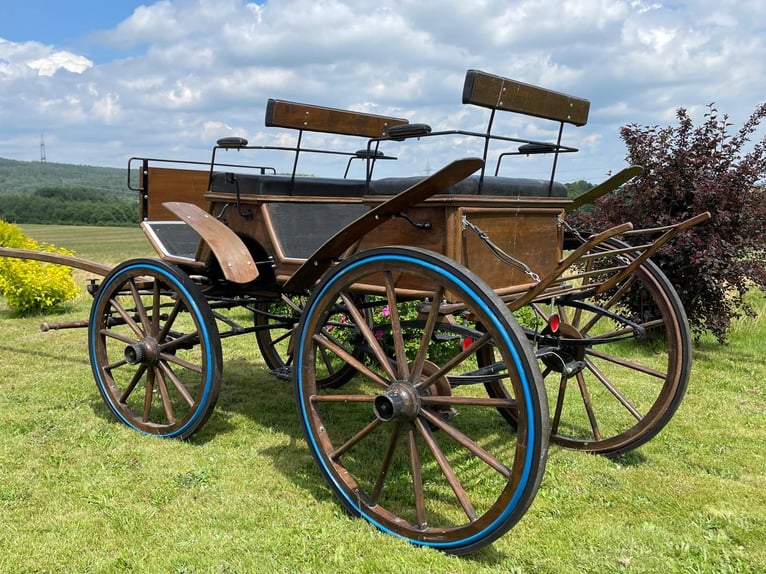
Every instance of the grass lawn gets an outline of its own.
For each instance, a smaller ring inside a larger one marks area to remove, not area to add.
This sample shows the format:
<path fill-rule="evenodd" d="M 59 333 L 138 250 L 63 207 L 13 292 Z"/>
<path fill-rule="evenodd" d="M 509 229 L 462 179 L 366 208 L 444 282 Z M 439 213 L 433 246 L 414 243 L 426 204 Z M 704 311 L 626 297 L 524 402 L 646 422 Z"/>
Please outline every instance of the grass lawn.
<path fill-rule="evenodd" d="M 83 294 L 57 314 L 44 317 L 15 317 L 0 300 L 0 563 L 0 572 L 134 572 L 163 573 L 330 572 L 642 573 L 763 573 L 766 563 L 766 299 L 755 293 L 750 297 L 760 316 L 737 321 L 726 348 L 708 339 L 695 349 L 691 384 L 680 410 L 660 435 L 635 452 L 613 460 L 552 447 L 545 478 L 532 507 L 516 527 L 491 546 L 469 557 L 457 558 L 407 544 L 344 514 L 309 455 L 299 428 L 290 384 L 270 376 L 250 335 L 224 340 L 224 384 L 216 411 L 201 431 L 185 442 L 147 438 L 116 422 L 103 404 L 90 372 L 84 329 L 41 333 L 37 326 L 42 322 L 86 318 L 91 300 L 84 290 L 86 276 L 77 272 Z M 76 250 L 79 256 L 114 265 L 127 258 L 152 255 L 151 248 L 137 229 L 23 226 L 34 238 Z"/>

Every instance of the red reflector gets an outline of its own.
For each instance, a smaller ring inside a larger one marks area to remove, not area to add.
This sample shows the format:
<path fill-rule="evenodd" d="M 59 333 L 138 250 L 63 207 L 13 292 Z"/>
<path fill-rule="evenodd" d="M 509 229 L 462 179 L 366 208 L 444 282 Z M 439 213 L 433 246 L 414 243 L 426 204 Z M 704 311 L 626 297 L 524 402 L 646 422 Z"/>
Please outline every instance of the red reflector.
<path fill-rule="evenodd" d="M 471 338 L 467 337 L 463 339 L 462 344 L 462 350 L 464 351 L 470 347 L 474 342 L 475 341 Z"/>
<path fill-rule="evenodd" d="M 555 314 L 550 317 L 549 322 L 549 328 L 552 333 L 554 333 L 558 332 L 560 325 L 560 319 L 558 315 Z"/>

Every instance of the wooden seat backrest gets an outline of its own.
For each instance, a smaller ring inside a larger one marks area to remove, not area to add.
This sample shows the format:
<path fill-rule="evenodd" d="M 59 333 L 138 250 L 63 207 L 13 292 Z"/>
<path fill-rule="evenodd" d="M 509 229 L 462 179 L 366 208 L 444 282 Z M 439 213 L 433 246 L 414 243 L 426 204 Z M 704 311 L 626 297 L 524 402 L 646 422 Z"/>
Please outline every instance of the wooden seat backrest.
<path fill-rule="evenodd" d="M 204 195 L 208 189 L 209 175 L 208 171 L 169 168 L 146 167 L 143 187 L 144 200 L 139 202 L 140 208 L 140 220 L 165 221 L 178 219 L 177 215 L 165 208 L 162 203 L 177 201 L 192 203 L 206 210 L 208 205 Z"/>
<path fill-rule="evenodd" d="M 406 119 L 390 117 L 366 113 L 338 109 L 274 99 L 269 99 L 267 103 L 265 121 L 266 127 L 278 127 L 372 138 L 386 137 L 388 128 L 409 123 Z"/>
<path fill-rule="evenodd" d="M 588 100 L 576 97 L 476 70 L 467 70 L 462 98 L 462 102 L 492 109 L 514 112 L 532 116 L 581 126 L 587 123 L 590 104 Z"/>

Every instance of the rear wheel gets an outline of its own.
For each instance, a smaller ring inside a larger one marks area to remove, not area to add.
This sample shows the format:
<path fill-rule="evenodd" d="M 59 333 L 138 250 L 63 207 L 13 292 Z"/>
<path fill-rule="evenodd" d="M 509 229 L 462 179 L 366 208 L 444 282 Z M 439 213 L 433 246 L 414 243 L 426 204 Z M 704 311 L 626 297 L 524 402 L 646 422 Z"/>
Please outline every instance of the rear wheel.
<path fill-rule="evenodd" d="M 505 306 L 482 280 L 450 259 L 421 249 L 390 247 L 357 254 L 332 269 L 318 285 L 306 307 L 296 335 L 294 380 L 300 423 L 319 469 L 346 509 L 384 531 L 416 543 L 459 555 L 475 551 L 501 536 L 521 518 L 533 500 L 546 465 L 548 433 L 547 407 L 537 365 L 528 341 Z M 338 312 L 352 319 L 366 352 L 362 360 L 347 352 L 342 336 L 327 328 Z M 341 389 L 323 386 L 325 354 L 335 355 L 353 367 L 353 375 Z M 493 347 L 499 360 L 484 370 L 477 369 L 475 354 L 484 347 Z M 497 408 L 514 408 L 517 418 L 516 432 L 511 437 Z M 490 381 L 505 387 L 503 399 L 487 398 L 483 385 Z M 372 309 L 373 327 L 368 325 L 363 309 Z M 354 296 L 360 287 L 372 294 L 365 299 Z"/>
<path fill-rule="evenodd" d="M 92 305 L 89 324 L 89 352 L 91 365 L 98 389 L 108 407 L 118 420 L 140 432 L 166 437 L 187 438 L 203 425 L 214 409 L 220 389 L 222 368 L 221 347 L 214 317 L 206 301 L 195 284 L 174 265 L 152 259 L 140 259 L 125 262 L 115 268 L 100 285 Z"/>
<path fill-rule="evenodd" d="M 521 310 L 530 338 L 537 338 L 541 369 L 546 384 L 551 412 L 551 441 L 565 447 L 610 456 L 623 454 L 641 446 L 660 432 L 678 409 L 687 388 L 691 364 L 691 338 L 683 305 L 669 280 L 653 262 L 646 261 L 614 288 L 601 295 L 584 298 L 541 300 Z M 547 326 L 554 313 L 561 323 L 556 334 Z M 611 248 L 626 248 L 627 244 L 611 239 L 607 244 Z M 513 425 L 516 416 L 510 409 L 502 412 Z M 490 389 L 490 396 L 502 396 L 501 389 Z M 623 252 L 620 256 L 631 260 L 636 256 Z M 491 358 L 479 356 L 480 363 L 490 362 Z"/>
<path fill-rule="evenodd" d="M 293 336 L 306 303 L 306 297 L 282 294 L 279 301 L 262 301 L 257 304 L 254 314 L 255 336 L 262 357 L 273 374 L 280 378 L 292 380 L 294 357 Z M 346 362 L 331 354 L 323 353 L 324 375 L 319 383 L 323 386 L 341 386 L 354 374 L 354 370 Z M 359 336 L 353 323 L 343 313 L 337 313 L 328 322 L 328 328 L 338 333 L 346 331 L 339 339 L 345 341 L 348 352 L 357 359 L 361 358 L 363 350 L 354 344 Z"/>

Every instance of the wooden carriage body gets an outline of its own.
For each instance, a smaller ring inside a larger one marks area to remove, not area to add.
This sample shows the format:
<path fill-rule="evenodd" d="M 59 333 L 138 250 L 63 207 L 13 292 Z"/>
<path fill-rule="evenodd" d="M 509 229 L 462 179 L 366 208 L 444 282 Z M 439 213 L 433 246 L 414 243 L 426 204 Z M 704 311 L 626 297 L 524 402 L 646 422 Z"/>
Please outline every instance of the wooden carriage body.
<path fill-rule="evenodd" d="M 221 237 L 199 237 L 186 226 L 170 223 L 180 217 L 166 206 L 171 202 L 194 203 L 244 240 L 254 257 L 260 260 L 261 279 L 252 285 L 256 289 L 271 281 L 293 288 L 311 288 L 293 277 L 325 242 L 347 226 L 423 179 L 418 177 L 374 178 L 374 162 L 392 158 L 380 152 L 381 144 L 456 134 L 484 140 L 484 167 L 477 173 L 376 222 L 374 232 L 350 238 L 342 253 L 333 254 L 337 257 L 380 246 L 405 245 L 424 248 L 443 254 L 473 270 L 500 293 L 526 288 L 534 276 L 542 277 L 554 270 L 561 261 L 564 211 L 572 203 L 565 186 L 554 181 L 557 155 L 577 150 L 560 144 L 564 124 L 583 125 L 587 121 L 588 101 L 472 70 L 467 73 L 462 101 L 491 109 L 486 131 L 477 133 L 452 130 L 433 133 L 428 125 L 410 123 L 404 119 L 275 100 L 268 101 L 265 125 L 297 130 L 297 143 L 288 149 L 250 146 L 237 138 L 226 138 L 216 147 L 209 170 L 181 168 L 148 159 L 131 159 L 132 167 L 139 167 L 140 179 L 134 186 L 141 194 L 141 220 L 148 237 L 163 258 L 191 269 L 209 269 L 213 264 L 211 245 Z M 498 158 L 494 175 L 486 169 L 488 146 L 494 140 L 519 146 L 518 151 L 502 155 L 551 154 L 553 166 L 548 179 L 539 179 L 497 176 L 503 156 Z M 496 111 L 513 111 L 558 122 L 558 140 L 551 143 L 492 135 L 492 122 Z M 299 154 L 315 152 L 348 156 L 348 166 L 356 158 L 366 163 L 365 179 L 307 177 L 297 174 Z M 231 149 L 253 153 L 256 164 L 259 152 L 277 149 L 293 154 L 294 162 L 287 175 L 277 175 L 277 168 L 238 164 L 228 171 L 215 161 Z M 305 132 L 328 133 L 362 139 L 367 148 L 352 152 L 309 149 L 301 146 Z M 482 230 L 499 248 L 527 266 L 527 270 L 503 265 L 472 228 Z M 216 262 L 225 269 L 228 262 Z"/>

